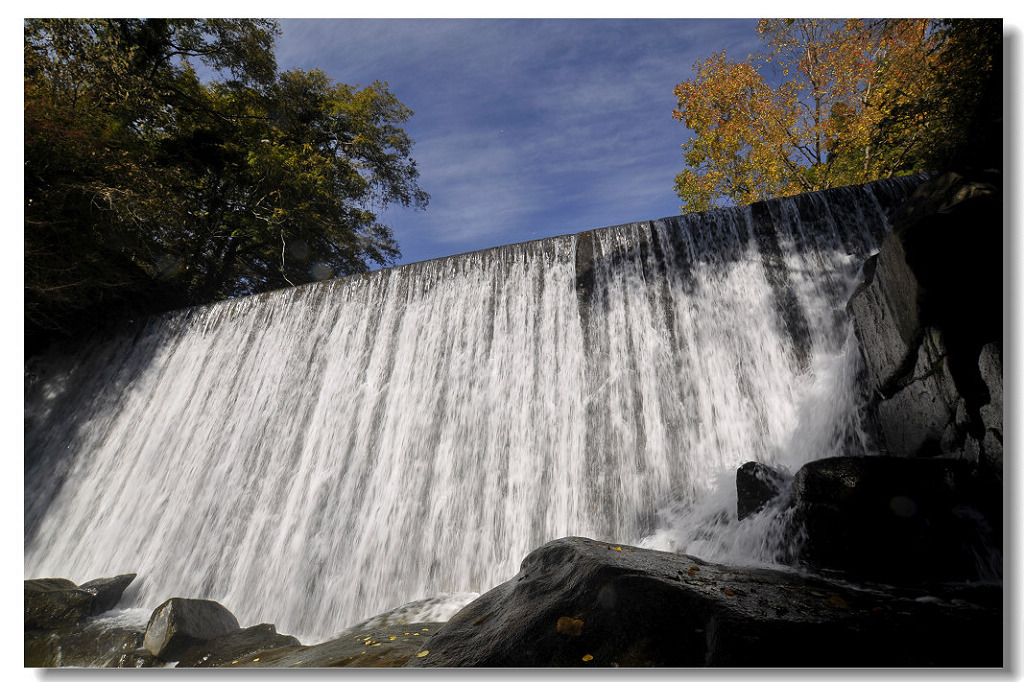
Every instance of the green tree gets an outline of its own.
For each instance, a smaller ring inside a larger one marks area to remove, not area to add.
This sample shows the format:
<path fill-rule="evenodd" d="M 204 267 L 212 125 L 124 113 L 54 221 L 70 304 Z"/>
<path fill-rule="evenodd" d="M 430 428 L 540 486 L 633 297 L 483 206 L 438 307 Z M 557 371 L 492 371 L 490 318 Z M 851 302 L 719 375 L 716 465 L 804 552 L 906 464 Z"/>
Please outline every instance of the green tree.
<path fill-rule="evenodd" d="M 146 20 L 26 20 L 25 60 L 26 338 L 79 333 L 100 318 L 142 314 L 368 270 L 371 263 L 391 265 L 399 253 L 392 231 L 378 220 L 377 212 L 391 204 L 424 208 L 429 198 L 418 186 L 411 140 L 401 127 L 412 113 L 380 82 L 362 88 L 334 83 L 319 70 L 278 73 L 272 50 L 277 25 L 265 20 Z M 204 82 L 196 73 L 201 66 L 211 75 Z"/>
<path fill-rule="evenodd" d="M 676 191 L 684 201 L 682 211 L 699 211 L 723 204 L 747 204 L 757 200 L 861 182 L 914 170 L 914 150 L 920 147 L 928 122 L 926 112 L 905 120 L 879 145 L 877 124 L 906 102 L 917 100 L 930 86 L 935 76 L 931 66 L 936 54 L 936 36 L 929 20 L 906 20 L 868 23 L 862 20 L 761 20 L 756 29 L 768 48 L 764 54 L 739 62 L 730 61 L 723 51 L 695 64 L 696 77 L 676 85 L 677 108 L 672 114 L 694 133 L 683 146 L 687 168 L 676 177 Z"/>

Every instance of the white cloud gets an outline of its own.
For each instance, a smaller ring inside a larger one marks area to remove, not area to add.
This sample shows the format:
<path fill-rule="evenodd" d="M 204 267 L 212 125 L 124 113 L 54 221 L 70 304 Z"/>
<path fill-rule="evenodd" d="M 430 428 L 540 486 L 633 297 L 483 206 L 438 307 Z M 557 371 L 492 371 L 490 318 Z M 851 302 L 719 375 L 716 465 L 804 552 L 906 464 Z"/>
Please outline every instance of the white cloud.
<path fill-rule="evenodd" d="M 421 184 L 433 197 L 426 212 L 389 212 L 407 261 L 622 222 L 662 217 L 678 211 L 678 201 L 672 192 L 673 177 L 683 167 L 679 148 L 687 129 L 671 118 L 674 85 L 689 75 L 694 60 L 724 47 L 739 59 L 758 46 L 752 22 L 688 21 L 568 21 L 370 20 L 366 21 L 288 21 L 278 51 L 281 67 L 322 68 L 335 80 L 365 85 L 375 79 L 388 81 L 393 92 L 417 113 L 405 128 L 417 142 L 413 152 L 421 172 Z"/>

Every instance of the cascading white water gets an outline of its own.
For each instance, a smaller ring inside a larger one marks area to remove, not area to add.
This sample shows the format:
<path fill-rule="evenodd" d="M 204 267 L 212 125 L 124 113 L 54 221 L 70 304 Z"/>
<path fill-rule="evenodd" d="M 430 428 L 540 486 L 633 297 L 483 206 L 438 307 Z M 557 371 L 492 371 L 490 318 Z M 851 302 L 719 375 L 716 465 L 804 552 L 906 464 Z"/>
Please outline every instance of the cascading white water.
<path fill-rule="evenodd" d="M 25 574 L 85 580 L 125 572 L 140 574 L 127 605 L 152 606 L 173 595 L 217 599 L 246 625 L 269 621 L 306 642 L 320 641 L 347 626 L 408 601 L 442 593 L 481 592 L 512 576 L 526 553 L 548 540 L 573 534 L 739 560 L 773 561 L 772 549 L 730 520 L 708 523 L 724 513 L 736 466 L 752 459 L 789 467 L 865 445 L 857 411 L 854 374 L 857 351 L 843 309 L 858 268 L 887 229 L 886 214 L 917 182 L 902 180 L 601 230 L 504 247 L 196 308 L 150 320 L 143 330 L 92 344 L 74 355 L 41 357 L 26 367 Z"/>

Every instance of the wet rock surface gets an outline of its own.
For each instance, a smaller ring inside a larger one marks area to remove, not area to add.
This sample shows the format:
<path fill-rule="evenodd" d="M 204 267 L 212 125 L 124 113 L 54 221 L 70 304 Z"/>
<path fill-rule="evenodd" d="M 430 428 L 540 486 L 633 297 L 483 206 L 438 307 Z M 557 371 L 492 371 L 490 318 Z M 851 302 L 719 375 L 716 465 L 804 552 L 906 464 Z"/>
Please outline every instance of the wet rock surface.
<path fill-rule="evenodd" d="M 44 629 L 53 629 L 64 626 L 77 624 L 86 618 L 91 612 L 95 596 L 94 592 L 80 588 L 72 581 L 60 578 L 25 579 L 24 595 L 25 630 Z"/>
<path fill-rule="evenodd" d="M 227 665 L 246 657 L 258 657 L 259 652 L 286 647 L 298 647 L 302 645 L 296 637 L 277 633 L 276 627 L 271 624 L 261 624 L 236 630 L 193 646 L 184 651 L 180 656 L 176 666 L 180 668 L 191 667 L 214 667 Z"/>
<path fill-rule="evenodd" d="M 190 648 L 239 629 L 238 621 L 232 613 L 216 601 L 196 599 L 172 598 L 166 601 L 155 609 L 147 625 L 143 647 L 154 656 L 166 661 L 175 661 Z"/>
<path fill-rule="evenodd" d="M 82 584 L 81 589 L 93 592 L 95 596 L 90 611 L 90 615 L 97 615 L 108 611 L 117 605 L 125 591 L 138 575 L 134 573 L 129 573 L 107 578 L 96 579 Z"/>
<path fill-rule="evenodd" d="M 312 668 L 341 667 L 399 667 L 415 657 L 427 645 L 433 634 L 444 624 L 431 622 L 388 626 L 376 628 L 357 628 L 346 631 L 326 642 L 312 646 L 286 648 L 241 658 L 229 667 Z"/>
<path fill-rule="evenodd" d="M 116 606 L 126 588 L 135 578 L 136 574 L 125 574 L 114 577 L 93 580 L 79 585 L 64 578 L 25 579 L 25 630 L 24 663 L 25 667 L 56 667 L 61 666 L 106 667 L 117 665 L 117 659 L 141 646 L 145 630 L 110 626 L 96 622 L 91 616 L 105 613 Z"/>
<path fill-rule="evenodd" d="M 25 635 L 25 667 L 123 667 L 119 664 L 125 656 L 136 654 L 142 645 L 144 631 L 140 628 L 112 626 L 106 623 L 94 621 L 75 626 L 66 626 L 53 631 L 33 631 Z"/>
<path fill-rule="evenodd" d="M 59 636 L 53 631 L 37 629 L 25 630 L 24 639 L 24 667 L 57 667 L 61 665 L 60 647 Z"/>
<path fill-rule="evenodd" d="M 737 519 L 742 520 L 766 508 L 770 503 L 788 490 L 792 481 L 792 476 L 781 470 L 759 462 L 747 462 L 738 468 L 736 477 L 737 499 Z"/>
<path fill-rule="evenodd" d="M 93 580 L 78 586 L 70 580 L 62 578 L 45 578 L 24 580 L 25 630 L 51 630 L 80 623 L 88 617 L 105 612 L 116 606 L 126 588 L 137 577 L 134 573 Z"/>
<path fill-rule="evenodd" d="M 1001 666 L 1001 590 L 978 590 L 966 601 L 962 592 L 955 598 L 935 590 L 884 588 L 864 589 L 789 572 L 719 566 L 692 557 L 599 542 L 583 538 L 564 538 L 546 544 L 526 557 L 518 575 L 470 603 L 436 633 L 407 667 L 518 666 L 634 667 L 639 666 L 701 667 L 706 666 L 802 667 L 925 666 Z"/>

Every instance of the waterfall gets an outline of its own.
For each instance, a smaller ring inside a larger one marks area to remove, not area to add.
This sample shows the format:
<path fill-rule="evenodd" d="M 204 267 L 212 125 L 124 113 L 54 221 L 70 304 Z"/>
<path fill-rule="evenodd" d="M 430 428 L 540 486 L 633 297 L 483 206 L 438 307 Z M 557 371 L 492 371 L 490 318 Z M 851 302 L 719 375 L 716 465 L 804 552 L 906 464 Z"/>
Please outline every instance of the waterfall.
<path fill-rule="evenodd" d="M 406 602 L 439 594 L 484 591 L 514 575 L 523 557 L 545 541 L 571 534 L 695 553 L 705 558 L 776 562 L 765 528 L 741 530 L 727 512 L 735 467 L 752 459 L 793 469 L 812 459 L 870 447 L 860 425 L 855 379 L 858 352 L 844 309 L 860 267 L 888 229 L 887 215 L 920 180 L 900 179 L 734 208 L 613 227 L 456 256 L 175 312 L 64 354 L 55 351 L 26 364 L 25 577 L 57 576 L 79 581 L 131 571 L 140 574 L 125 600 L 148 609 L 173 596 L 217 599 L 248 625 L 268 621 L 305 642 L 319 642 L 348 625 Z"/>

